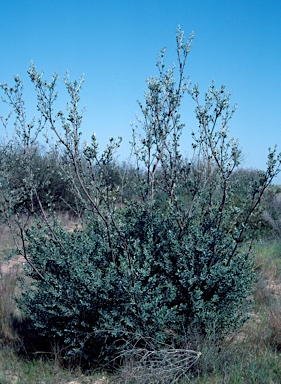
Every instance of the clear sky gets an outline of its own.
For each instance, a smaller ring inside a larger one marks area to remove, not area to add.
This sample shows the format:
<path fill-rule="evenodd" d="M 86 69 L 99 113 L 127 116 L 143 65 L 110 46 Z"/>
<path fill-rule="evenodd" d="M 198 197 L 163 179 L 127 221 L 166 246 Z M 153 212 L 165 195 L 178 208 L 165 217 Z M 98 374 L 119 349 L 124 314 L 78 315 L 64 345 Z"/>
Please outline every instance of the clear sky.
<path fill-rule="evenodd" d="M 109 137 L 123 136 L 123 143 L 119 152 L 122 159 L 128 157 L 131 134 L 130 122 L 135 120 L 135 113 L 139 112 L 137 99 L 141 99 L 146 88 L 145 79 L 158 72 L 155 64 L 158 53 L 162 47 L 167 47 L 167 64 L 172 64 L 176 59 L 175 31 L 179 23 L 187 36 L 194 30 L 195 38 L 188 62 L 187 73 L 193 82 L 199 84 L 202 93 L 214 78 L 218 87 L 223 83 L 232 93 L 232 103 L 238 103 L 238 108 L 230 124 L 231 135 L 239 139 L 245 158 L 243 166 L 263 169 L 266 161 L 268 147 L 277 144 L 281 152 L 281 0 L 275 0 L 79 0 L 0 0 L 0 56 L 0 82 L 12 83 L 13 75 L 17 74 L 28 84 L 27 71 L 32 59 L 39 71 L 44 71 L 48 80 L 56 69 L 62 78 L 67 68 L 73 80 L 85 73 L 85 81 L 82 94 L 81 107 L 87 106 L 83 127 L 83 134 L 86 140 L 95 131 L 102 148 Z M 196 128 L 191 100 L 187 99 L 183 106 L 183 115 L 186 126 L 186 151 L 189 151 L 189 134 L 191 126 Z M 26 95 L 31 107 L 33 95 L 27 85 Z M 66 100 L 65 94 L 62 90 L 61 99 Z"/>

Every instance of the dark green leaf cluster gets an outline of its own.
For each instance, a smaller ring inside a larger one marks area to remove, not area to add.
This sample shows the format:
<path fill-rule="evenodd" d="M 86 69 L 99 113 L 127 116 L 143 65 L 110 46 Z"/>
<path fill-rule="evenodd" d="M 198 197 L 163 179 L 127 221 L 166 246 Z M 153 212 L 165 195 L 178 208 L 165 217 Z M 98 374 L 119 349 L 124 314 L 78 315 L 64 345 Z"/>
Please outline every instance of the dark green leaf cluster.
<path fill-rule="evenodd" d="M 70 358 L 80 356 L 82 360 L 113 356 L 120 347 L 124 348 L 128 341 L 137 337 L 141 347 L 149 340 L 180 346 L 187 345 L 186 332 L 195 330 L 201 334 L 215 333 L 220 337 L 232 331 L 245 320 L 246 312 L 245 299 L 250 293 L 254 277 L 252 271 L 252 259 L 249 253 L 236 248 L 237 244 L 231 233 L 228 237 L 225 229 L 216 230 L 207 216 L 198 226 L 196 214 L 190 220 L 184 234 L 180 233 L 173 211 L 148 207 L 135 203 L 116 213 L 119 226 L 118 232 L 114 227 L 110 228 L 111 238 L 110 246 L 104 225 L 92 218 L 87 229 L 70 233 L 56 225 L 51 233 L 44 228 L 33 228 L 28 231 L 27 236 L 28 245 L 26 250 L 34 267 L 26 266 L 26 272 L 33 280 L 24 287 L 24 294 L 21 300 L 21 308 L 28 315 L 39 332 L 64 347 L 65 357 Z M 231 212 L 224 220 L 230 220 Z"/>

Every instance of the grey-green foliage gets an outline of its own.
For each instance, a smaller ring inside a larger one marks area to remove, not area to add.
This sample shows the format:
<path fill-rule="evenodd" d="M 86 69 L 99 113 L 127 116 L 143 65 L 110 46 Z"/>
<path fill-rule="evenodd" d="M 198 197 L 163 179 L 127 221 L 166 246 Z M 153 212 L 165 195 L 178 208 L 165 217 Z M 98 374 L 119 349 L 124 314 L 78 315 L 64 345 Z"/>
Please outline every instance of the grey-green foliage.
<path fill-rule="evenodd" d="M 99 154 L 96 136 L 92 135 L 92 142 L 82 147 L 80 137 L 82 116 L 78 109 L 82 82 L 71 83 L 67 76 L 65 82 L 70 99 L 66 113 L 54 111 L 57 74 L 50 83 L 46 83 L 33 65 L 28 72 L 38 94 L 37 107 L 44 123 L 50 127 L 57 137 L 57 146 L 68 160 L 60 164 L 62 171 L 71 183 L 71 188 L 83 205 L 86 212 L 85 229 L 68 233 L 57 225 L 49 222 L 40 228 L 34 227 L 25 232 L 24 255 L 29 263 L 26 273 L 34 279 L 25 291 L 20 306 L 30 318 L 37 329 L 65 347 L 66 355 L 108 357 L 120 347 L 144 344 L 156 348 L 159 342 L 180 346 L 189 344 L 188 335 L 197 332 L 202 335 L 213 333 L 219 338 L 236 329 L 246 318 L 247 300 L 254 280 L 251 251 L 251 233 L 248 229 L 265 190 L 275 175 L 279 172 L 280 158 L 275 149 L 269 152 L 267 169 L 245 187 L 245 199 L 236 199 L 239 184 L 231 177 L 240 163 L 241 153 L 237 141 L 229 138 L 228 123 L 235 111 L 230 105 L 230 95 L 223 86 L 217 90 L 213 82 L 202 100 L 198 85 L 192 87 L 183 74 L 192 39 L 186 41 L 180 27 L 177 32 L 177 64 L 167 69 L 164 60 L 165 51 L 161 50 L 157 64 L 159 75 L 148 79 L 144 102 L 139 103 L 142 114 L 138 127 L 134 127 L 132 144 L 136 162 L 131 188 L 134 192 L 130 200 L 124 201 L 124 190 L 115 181 L 114 155 L 121 141 L 111 139 L 105 150 Z M 198 127 L 192 134 L 192 144 L 189 157 L 185 159 L 180 150 L 180 139 L 183 127 L 180 116 L 181 100 L 187 93 L 195 103 Z M 120 180 L 128 180 L 124 175 L 120 175 Z"/>

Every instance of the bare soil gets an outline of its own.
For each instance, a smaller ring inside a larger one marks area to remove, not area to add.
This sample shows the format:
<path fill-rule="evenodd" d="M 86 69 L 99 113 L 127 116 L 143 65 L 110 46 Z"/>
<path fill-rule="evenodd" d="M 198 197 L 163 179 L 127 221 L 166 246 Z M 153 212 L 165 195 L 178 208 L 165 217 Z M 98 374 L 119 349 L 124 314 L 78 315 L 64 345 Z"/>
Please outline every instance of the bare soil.
<path fill-rule="evenodd" d="M 26 262 L 26 261 L 23 256 L 19 256 L 13 258 L 8 261 L 6 261 L 1 263 L 0 268 L 1 274 L 5 274 L 9 273 L 13 271 L 19 272 L 21 271 L 23 266 Z"/>

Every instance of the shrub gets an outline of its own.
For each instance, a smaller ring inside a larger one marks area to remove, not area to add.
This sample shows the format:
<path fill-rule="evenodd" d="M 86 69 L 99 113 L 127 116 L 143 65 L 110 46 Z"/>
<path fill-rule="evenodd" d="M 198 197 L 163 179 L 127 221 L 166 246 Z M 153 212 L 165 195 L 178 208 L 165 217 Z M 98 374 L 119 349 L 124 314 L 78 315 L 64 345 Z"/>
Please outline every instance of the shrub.
<path fill-rule="evenodd" d="M 124 191 L 120 190 L 120 180 L 125 180 L 124 175 L 118 176 L 114 161 L 114 155 L 121 141 L 111 139 L 105 150 L 99 155 L 96 137 L 82 149 L 80 142 L 81 115 L 78 110 L 82 81 L 71 83 L 67 77 L 65 83 L 70 99 L 66 116 L 62 111 L 54 113 L 56 74 L 51 83 L 46 83 L 33 65 L 28 72 L 38 94 L 37 107 L 44 121 L 57 136 L 57 146 L 68 160 L 59 164 L 86 213 L 85 229 L 68 233 L 56 223 L 47 222 L 22 232 L 22 252 L 28 263 L 26 274 L 33 278 L 31 285 L 26 287 L 20 304 L 22 309 L 31 319 L 35 327 L 64 348 L 67 357 L 80 356 L 86 360 L 112 358 L 118 349 L 125 348 L 136 340 L 137 347 L 155 350 L 160 343 L 186 349 L 189 344 L 188 336 L 196 332 L 204 337 L 211 333 L 218 339 L 233 331 L 245 321 L 247 300 L 252 288 L 254 277 L 251 251 L 253 231 L 248 231 L 266 188 L 279 171 L 280 155 L 276 157 L 276 149 L 269 151 L 267 169 L 244 185 L 244 199 L 236 198 L 240 182 L 233 180 L 233 174 L 240 163 L 241 153 L 237 141 L 228 138 L 228 123 L 235 111 L 230 105 L 230 96 L 223 87 L 216 89 L 214 83 L 209 88 L 201 105 L 198 85 L 191 87 L 184 77 L 184 70 L 192 39 L 186 42 L 180 27 L 176 36 L 177 42 L 178 66 L 166 69 L 163 49 L 160 53 L 158 62 L 159 76 L 147 79 L 148 89 L 143 103 L 139 103 L 143 118 L 140 122 L 143 134 L 138 134 L 138 126 L 133 130 L 134 175 L 131 180 L 131 198 L 123 203 Z M 185 159 L 180 151 L 180 139 L 183 127 L 179 113 L 182 98 L 187 92 L 197 105 L 195 111 L 198 122 L 198 130 L 192 133 L 192 157 Z M 178 81 L 174 79 L 178 67 Z M 4 91 L 9 92 L 9 88 L 3 85 Z M 42 209 L 43 219 L 48 219 Z"/>

